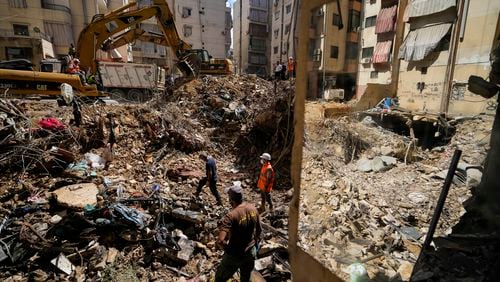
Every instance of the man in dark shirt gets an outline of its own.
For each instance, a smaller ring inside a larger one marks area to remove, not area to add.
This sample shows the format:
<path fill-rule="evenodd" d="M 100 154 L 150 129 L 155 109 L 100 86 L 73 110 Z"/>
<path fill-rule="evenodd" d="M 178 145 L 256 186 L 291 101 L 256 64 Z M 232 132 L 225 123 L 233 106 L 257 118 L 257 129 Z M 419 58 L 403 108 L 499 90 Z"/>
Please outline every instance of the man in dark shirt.
<path fill-rule="evenodd" d="M 257 250 L 257 246 L 260 240 L 261 229 L 258 211 L 252 204 L 243 201 L 243 191 L 241 186 L 232 186 L 224 190 L 228 193 L 231 205 L 233 209 L 222 219 L 217 242 L 218 247 L 223 248 L 224 252 L 221 262 L 216 272 L 215 282 L 224 282 L 231 278 L 235 272 L 240 269 L 240 282 L 249 282 L 252 269 L 253 271 Z"/>
<path fill-rule="evenodd" d="M 199 158 L 205 161 L 205 166 L 206 176 L 200 179 L 197 189 L 196 193 L 196 197 L 199 197 L 203 187 L 205 186 L 208 181 L 209 187 L 212 193 L 216 199 L 218 205 L 222 205 L 221 199 L 217 189 L 217 171 L 216 162 L 213 157 L 209 156 L 205 153 L 201 153 Z"/>

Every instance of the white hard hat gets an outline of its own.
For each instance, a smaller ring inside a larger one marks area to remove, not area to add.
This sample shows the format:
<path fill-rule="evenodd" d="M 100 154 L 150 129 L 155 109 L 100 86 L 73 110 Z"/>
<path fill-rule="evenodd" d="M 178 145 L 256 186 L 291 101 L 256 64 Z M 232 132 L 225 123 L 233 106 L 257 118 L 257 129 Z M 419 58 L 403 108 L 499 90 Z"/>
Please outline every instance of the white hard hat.
<path fill-rule="evenodd" d="M 269 161 L 271 160 L 271 155 L 268 153 L 264 153 L 259 157 L 262 159 Z"/>

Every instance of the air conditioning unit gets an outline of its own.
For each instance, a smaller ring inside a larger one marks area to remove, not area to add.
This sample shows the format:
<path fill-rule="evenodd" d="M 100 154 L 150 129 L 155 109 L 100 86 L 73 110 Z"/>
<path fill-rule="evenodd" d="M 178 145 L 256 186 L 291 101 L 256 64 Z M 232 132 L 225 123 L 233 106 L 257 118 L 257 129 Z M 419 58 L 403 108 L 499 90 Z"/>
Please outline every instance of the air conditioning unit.
<path fill-rule="evenodd" d="M 371 63 L 371 58 L 362 58 L 361 61 L 363 64 L 367 64 Z"/>
<path fill-rule="evenodd" d="M 327 100 L 343 100 L 345 95 L 345 93 L 344 89 L 325 89 L 324 94 L 324 99 Z"/>
<path fill-rule="evenodd" d="M 323 16 L 324 15 L 324 11 L 321 7 L 321 9 L 319 9 L 316 13 L 317 16 Z"/>

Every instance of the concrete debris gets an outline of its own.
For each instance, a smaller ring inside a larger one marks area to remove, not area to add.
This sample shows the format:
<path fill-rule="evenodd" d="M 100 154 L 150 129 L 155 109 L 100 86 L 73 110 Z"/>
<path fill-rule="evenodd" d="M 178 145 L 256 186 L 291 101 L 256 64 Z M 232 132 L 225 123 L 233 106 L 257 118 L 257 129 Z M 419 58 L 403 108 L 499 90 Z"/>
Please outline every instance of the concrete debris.
<path fill-rule="evenodd" d="M 71 208 L 83 209 L 87 205 L 97 205 L 97 195 L 99 192 L 97 185 L 93 183 L 81 183 L 63 187 L 58 189 L 53 192 L 54 197 L 55 197 L 59 204 L 67 206 Z"/>
<path fill-rule="evenodd" d="M 261 254 L 258 258 L 271 257 L 273 267 L 264 269 L 255 276 L 276 281 L 288 281 L 291 277 L 288 261 L 286 234 L 288 211 L 280 206 L 287 206 L 291 189 L 289 171 L 294 132 L 293 121 L 294 84 L 288 81 L 279 82 L 275 94 L 272 82 L 249 76 L 206 77 L 190 81 L 165 96 L 157 97 L 147 104 L 81 105 L 82 125 L 78 127 L 72 123 L 72 108 L 45 101 L 24 101 L 0 99 L 0 240 L 7 246 L 0 246 L 0 280 L 23 281 L 33 280 L 174 281 L 207 281 L 212 278 L 223 252 L 215 247 L 218 223 L 229 210 L 228 200 L 221 188 L 241 180 L 247 202 L 260 203 L 260 194 L 253 191 L 255 180 L 254 169 L 262 152 L 269 152 L 275 160 L 277 175 L 273 196 L 277 214 L 264 216 L 261 221 L 269 226 L 263 233 Z M 205 151 L 217 160 L 219 179 L 217 185 L 225 206 L 217 206 L 206 188 L 198 199 L 193 196 L 200 179 L 205 173 L 205 166 L 199 158 L 199 151 Z"/>
<path fill-rule="evenodd" d="M 409 282 L 413 266 L 421 251 L 421 247 L 444 180 L 435 176 L 447 171 L 451 155 L 456 147 L 463 149 L 462 164 L 459 168 L 445 205 L 446 212 L 442 214 L 435 237 L 447 235 L 465 212 L 463 203 L 471 194 L 469 189 L 481 181 L 481 166 L 489 149 L 476 139 L 477 134 L 489 134 L 494 118 L 486 116 L 459 121 L 449 121 L 447 126 L 454 125 L 454 135 L 438 134 L 442 138 L 448 136 L 444 141 L 433 135 L 433 141 L 412 140 L 403 115 L 393 113 L 384 115 L 382 119 L 379 112 L 375 115 L 361 116 L 361 120 L 346 116 L 323 120 L 306 118 L 306 134 L 303 152 L 299 233 L 299 245 L 346 281 L 349 277 L 346 266 L 357 261 L 370 260 L 370 264 L 363 264 L 372 281 L 387 281 L 394 278 Z M 439 277 L 440 269 L 445 265 L 440 265 L 428 272 L 416 273 L 412 279 L 416 277 L 422 281 L 435 276 Z M 326 181 L 334 182 L 335 190 L 322 184 Z M 431 150 L 434 146 L 440 149 Z"/>

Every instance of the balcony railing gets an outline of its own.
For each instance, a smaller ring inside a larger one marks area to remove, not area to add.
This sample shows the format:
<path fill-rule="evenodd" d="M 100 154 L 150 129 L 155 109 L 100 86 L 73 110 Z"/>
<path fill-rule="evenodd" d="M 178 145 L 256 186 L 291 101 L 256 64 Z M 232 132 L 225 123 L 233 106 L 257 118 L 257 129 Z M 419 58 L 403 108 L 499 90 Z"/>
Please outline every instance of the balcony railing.
<path fill-rule="evenodd" d="M 28 38 L 37 39 L 43 39 L 52 43 L 53 42 L 53 38 L 41 32 L 35 33 L 37 32 L 31 31 L 29 35 L 27 35 L 15 34 L 13 30 L 7 29 L 0 29 L 0 38 L 6 38 L 4 37 L 11 38 L 25 38 L 30 39 Z"/>
<path fill-rule="evenodd" d="M 71 14 L 71 10 L 69 7 L 62 5 L 58 4 L 48 3 L 47 1 L 43 0 L 41 2 L 41 4 L 43 9 L 57 10 L 66 12 L 69 14 Z"/>

